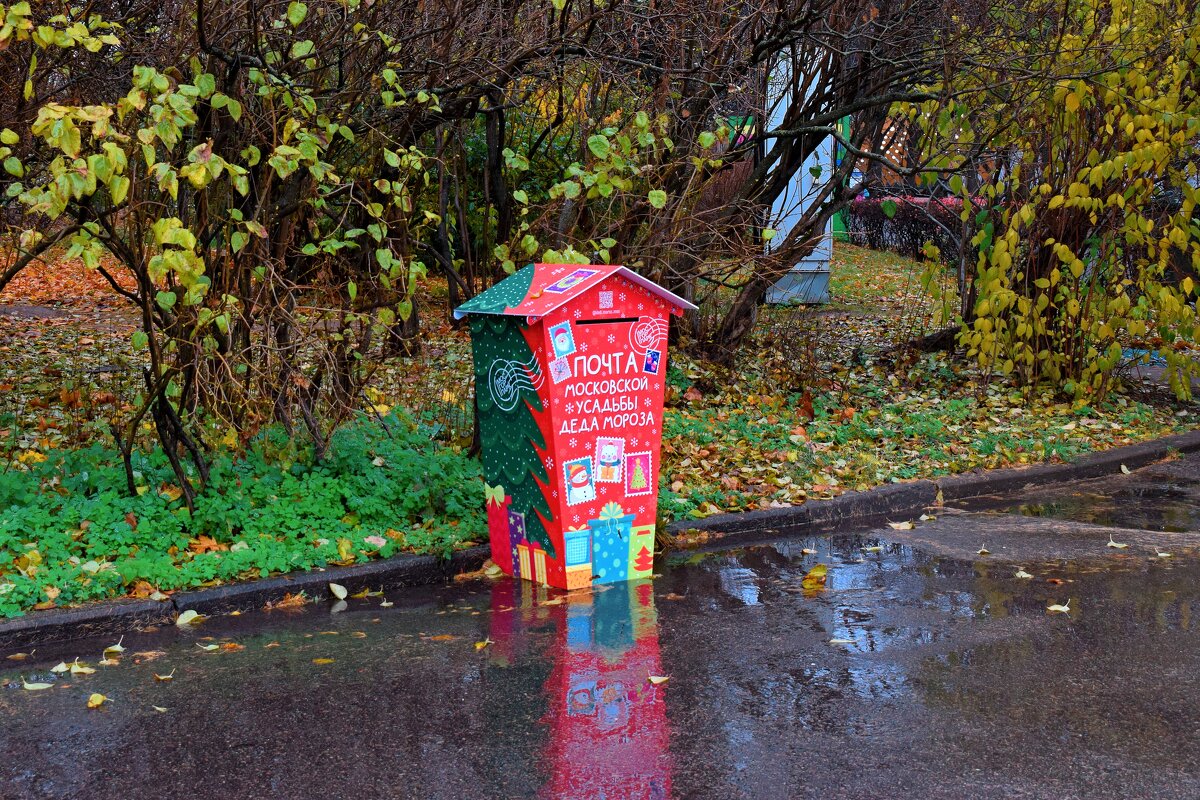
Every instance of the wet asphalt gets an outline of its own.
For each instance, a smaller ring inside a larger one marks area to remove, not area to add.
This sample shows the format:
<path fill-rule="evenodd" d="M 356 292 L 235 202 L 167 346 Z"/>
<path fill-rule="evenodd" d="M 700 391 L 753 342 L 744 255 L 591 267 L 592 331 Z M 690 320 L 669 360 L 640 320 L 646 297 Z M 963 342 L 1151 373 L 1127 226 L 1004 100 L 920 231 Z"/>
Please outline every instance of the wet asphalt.
<path fill-rule="evenodd" d="M 890 527 L 831 535 L 799 531 L 741 549 L 677 554 L 659 564 L 659 577 L 569 596 L 504 580 L 395 591 L 346 603 L 213 618 L 190 630 L 164 629 L 126 635 L 111 665 L 98 665 L 109 639 L 43 646 L 22 660 L 0 659 L 0 798 L 803 798 L 1200 798 L 1200 522 L 1200 461 L 1186 460 L 1076 487 L 984 501 L 968 511 L 943 508 L 908 531 Z M 48 669 L 78 656 L 95 674 L 57 676 Z M 829 567 L 825 588 L 804 587 L 803 578 L 818 563 Z M 54 684 L 41 692 L 21 689 L 21 678 Z M 86 708 L 92 692 L 109 698 L 99 709 Z"/>

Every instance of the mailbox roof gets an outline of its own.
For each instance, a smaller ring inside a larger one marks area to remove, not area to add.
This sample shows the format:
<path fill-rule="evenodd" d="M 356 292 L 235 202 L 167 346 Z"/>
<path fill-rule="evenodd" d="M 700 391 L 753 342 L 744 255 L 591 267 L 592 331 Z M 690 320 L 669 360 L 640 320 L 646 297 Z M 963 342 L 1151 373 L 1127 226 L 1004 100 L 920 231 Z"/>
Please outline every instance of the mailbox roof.
<path fill-rule="evenodd" d="M 616 275 L 625 279 L 667 302 L 674 314 L 687 310 L 694 310 L 696 306 L 622 265 L 536 264 L 529 265 L 455 309 L 454 316 L 460 319 L 469 314 L 490 314 L 541 318 L 583 294 L 607 278 Z"/>

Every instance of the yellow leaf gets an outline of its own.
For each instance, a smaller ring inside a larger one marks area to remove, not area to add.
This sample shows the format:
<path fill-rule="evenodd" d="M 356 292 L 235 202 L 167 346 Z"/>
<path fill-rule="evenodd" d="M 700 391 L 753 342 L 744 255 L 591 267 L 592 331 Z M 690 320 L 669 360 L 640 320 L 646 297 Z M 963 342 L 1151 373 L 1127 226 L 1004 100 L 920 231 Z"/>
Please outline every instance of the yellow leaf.
<path fill-rule="evenodd" d="M 1130 546 L 1126 543 L 1118 543 L 1113 540 L 1112 534 L 1111 533 L 1106 546 L 1110 548 L 1119 549 L 1124 549 Z"/>
<path fill-rule="evenodd" d="M 168 709 L 164 707 L 155 706 L 151 707 L 157 712 L 161 713 L 165 713 L 169 710 Z"/>
<path fill-rule="evenodd" d="M 335 659 L 331 658 L 314 658 L 311 662 L 317 665 L 325 665 L 330 664 L 335 662 Z"/>
<path fill-rule="evenodd" d="M 395 603 L 388 601 L 385 598 L 380 604 L 381 607 L 392 607 Z"/>
<path fill-rule="evenodd" d="M 104 649 L 102 654 L 106 659 L 112 654 L 119 654 L 125 651 L 125 649 L 122 645 L 123 639 L 123 635 L 117 643 Z"/>
<path fill-rule="evenodd" d="M 831 644 L 853 644 L 854 640 L 848 639 L 835 638 L 828 641 Z"/>
<path fill-rule="evenodd" d="M 1156 556 L 1159 558 L 1169 558 L 1173 556 L 1170 552 L 1166 552 L 1160 551 L 1155 547 Z"/>
<path fill-rule="evenodd" d="M 1020 568 L 1019 567 L 1014 576 L 1019 579 L 1032 579 L 1033 575 L 1027 572 Z"/>
<path fill-rule="evenodd" d="M 861 548 L 862 551 L 866 553 L 874 553 L 881 552 L 883 548 L 880 546 L 870 546 Z"/>
<path fill-rule="evenodd" d="M 489 638 L 475 643 L 475 648 L 477 651 L 482 650 L 487 647 L 494 642 Z"/>
<path fill-rule="evenodd" d="M 891 522 L 887 523 L 890 528 L 897 530 L 912 530 L 915 526 L 913 522 L 909 521 L 905 521 L 903 522 Z"/>
<path fill-rule="evenodd" d="M 197 643 L 198 647 L 207 652 L 211 652 L 215 651 L 219 649 L 219 645 L 215 644 L 203 644 Z"/>
<path fill-rule="evenodd" d="M 79 663 L 77 658 L 70 667 L 71 674 L 79 675 L 80 674 L 86 675 L 87 674 L 92 674 L 97 671 L 93 668 L 88 667 Z"/>
<path fill-rule="evenodd" d="M 56 673 L 61 673 L 69 671 L 69 666 L 65 662 L 61 662 L 54 667 L 52 667 L 50 671 Z"/>
<path fill-rule="evenodd" d="M 198 623 L 202 620 L 202 616 L 193 609 L 187 609 L 178 616 L 175 624 L 180 627 L 185 627 Z"/>
<path fill-rule="evenodd" d="M 805 548 L 800 552 L 804 555 L 813 555 L 817 554 L 817 550 L 810 548 Z"/>
<path fill-rule="evenodd" d="M 1069 603 L 1071 602 L 1069 598 L 1065 604 L 1052 604 L 1046 607 L 1048 612 L 1055 613 L 1070 613 Z"/>
<path fill-rule="evenodd" d="M 1120 466 L 1120 471 L 1124 474 L 1130 474 L 1130 470 L 1126 465 L 1122 464 Z"/>
<path fill-rule="evenodd" d="M 817 564 L 808 571 L 802 580 L 802 587 L 805 589 L 817 589 L 824 588 L 827 580 L 828 569 L 825 564 Z"/>
<path fill-rule="evenodd" d="M 344 600 L 348 595 L 346 588 L 336 583 L 329 583 L 328 585 L 331 593 L 339 600 Z"/>
<path fill-rule="evenodd" d="M 52 688 L 52 684 L 48 683 L 28 683 L 22 676 L 22 683 L 23 689 L 31 691 L 38 691 Z"/>
<path fill-rule="evenodd" d="M 92 693 L 87 700 L 87 707 L 90 709 L 98 708 L 105 703 L 109 699 L 105 696 L 98 693 Z"/>
<path fill-rule="evenodd" d="M 976 552 L 980 555 L 989 555 L 990 551 L 986 549 L 986 545 L 982 545 L 980 549 Z"/>
<path fill-rule="evenodd" d="M 663 676 L 649 675 L 648 680 L 651 684 L 656 685 L 660 685 L 665 683 L 669 680 L 669 676 Z"/>
<path fill-rule="evenodd" d="M 154 674 L 154 680 L 162 682 L 167 682 L 173 680 L 174 668 L 171 672 L 165 675 Z"/>

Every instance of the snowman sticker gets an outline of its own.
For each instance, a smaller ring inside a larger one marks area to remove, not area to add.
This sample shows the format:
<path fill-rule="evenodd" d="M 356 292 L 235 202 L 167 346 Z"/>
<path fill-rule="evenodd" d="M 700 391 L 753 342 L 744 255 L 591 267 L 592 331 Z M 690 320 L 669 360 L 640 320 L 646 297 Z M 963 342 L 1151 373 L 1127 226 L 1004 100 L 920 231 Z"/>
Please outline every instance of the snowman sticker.
<path fill-rule="evenodd" d="M 596 498 L 596 492 L 593 477 L 592 462 L 590 457 L 584 457 L 564 463 L 564 471 L 567 489 L 567 502 L 569 506 L 590 502 Z"/>
<path fill-rule="evenodd" d="M 568 321 L 550 327 L 549 334 L 553 351 L 556 359 L 567 356 L 575 352 L 576 348 L 573 337 L 573 333 L 570 322 Z"/>

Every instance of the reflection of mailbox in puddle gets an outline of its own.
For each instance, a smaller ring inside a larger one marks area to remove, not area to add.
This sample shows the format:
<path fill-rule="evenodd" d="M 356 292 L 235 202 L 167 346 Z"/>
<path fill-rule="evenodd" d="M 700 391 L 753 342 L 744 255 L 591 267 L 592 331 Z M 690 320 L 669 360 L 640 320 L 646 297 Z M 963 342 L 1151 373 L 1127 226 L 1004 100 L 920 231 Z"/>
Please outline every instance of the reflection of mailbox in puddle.
<path fill-rule="evenodd" d="M 551 778 L 539 796 L 558 798 L 633 798 L 649 800 L 670 797 L 669 725 L 665 707 L 665 687 L 651 684 L 648 676 L 661 674 L 656 614 L 651 581 L 639 580 L 565 596 L 565 602 L 540 605 L 550 599 L 546 589 L 503 581 L 493 585 L 492 646 L 488 648 L 489 662 L 501 667 L 521 662 L 536 640 L 530 636 L 534 629 L 542 630 L 547 616 L 554 622 L 555 638 L 546 655 L 552 659 L 552 671 L 544 686 L 548 710 L 541 720 L 550 726 L 550 740 L 542 756 Z"/>
<path fill-rule="evenodd" d="M 669 317 L 694 306 L 624 267 L 532 264 L 456 309 L 456 317 L 470 316 L 489 529 L 493 559 L 508 573 L 542 584 L 571 589 L 649 576 L 652 568 Z"/>

